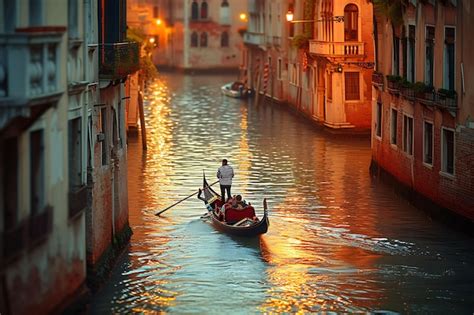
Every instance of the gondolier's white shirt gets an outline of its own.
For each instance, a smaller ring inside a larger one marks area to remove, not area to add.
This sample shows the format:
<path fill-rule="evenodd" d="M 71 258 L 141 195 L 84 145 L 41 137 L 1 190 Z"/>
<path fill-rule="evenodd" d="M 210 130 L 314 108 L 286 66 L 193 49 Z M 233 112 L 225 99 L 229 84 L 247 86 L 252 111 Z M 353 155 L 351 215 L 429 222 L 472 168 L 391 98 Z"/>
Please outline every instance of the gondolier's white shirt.
<path fill-rule="evenodd" d="M 232 178 L 234 177 L 234 173 L 233 168 L 229 165 L 225 165 L 218 168 L 217 177 L 219 179 L 220 185 L 232 185 Z"/>

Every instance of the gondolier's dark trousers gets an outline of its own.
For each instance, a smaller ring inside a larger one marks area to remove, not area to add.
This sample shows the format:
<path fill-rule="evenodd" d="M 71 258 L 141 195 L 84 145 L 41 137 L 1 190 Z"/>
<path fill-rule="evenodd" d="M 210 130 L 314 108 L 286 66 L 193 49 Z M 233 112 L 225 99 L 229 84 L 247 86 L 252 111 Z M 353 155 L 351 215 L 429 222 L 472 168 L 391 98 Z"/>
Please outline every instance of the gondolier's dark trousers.
<path fill-rule="evenodd" d="M 229 199 L 231 198 L 231 185 L 220 185 L 221 193 L 221 197 L 223 202 L 225 202 Z M 227 199 L 225 199 L 225 191 L 227 191 Z"/>

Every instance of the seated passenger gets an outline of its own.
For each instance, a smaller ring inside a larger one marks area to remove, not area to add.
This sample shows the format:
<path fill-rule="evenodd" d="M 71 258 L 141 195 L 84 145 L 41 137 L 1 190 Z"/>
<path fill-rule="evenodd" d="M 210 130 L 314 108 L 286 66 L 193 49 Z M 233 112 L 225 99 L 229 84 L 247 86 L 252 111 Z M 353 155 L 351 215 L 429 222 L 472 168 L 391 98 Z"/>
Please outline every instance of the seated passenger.
<path fill-rule="evenodd" d="M 241 195 L 237 195 L 234 199 L 232 206 L 235 209 L 242 209 L 248 206 L 245 200 L 243 200 Z"/>

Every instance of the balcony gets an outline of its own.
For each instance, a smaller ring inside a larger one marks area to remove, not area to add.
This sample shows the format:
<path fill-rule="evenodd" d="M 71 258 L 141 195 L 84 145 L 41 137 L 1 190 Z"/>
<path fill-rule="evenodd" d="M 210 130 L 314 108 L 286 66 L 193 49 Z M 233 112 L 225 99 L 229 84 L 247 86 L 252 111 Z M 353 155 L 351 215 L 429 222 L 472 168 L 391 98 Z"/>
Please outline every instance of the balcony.
<path fill-rule="evenodd" d="M 364 42 L 330 42 L 326 41 L 310 40 L 309 43 L 309 52 L 316 55 L 328 57 L 365 57 Z"/>
<path fill-rule="evenodd" d="M 264 45 L 265 41 L 265 38 L 263 33 L 247 32 L 246 31 L 244 38 L 244 43 L 246 44 L 255 45 L 257 46 Z"/>
<path fill-rule="evenodd" d="M 0 129 L 4 128 L 13 118 L 23 117 L 22 125 L 16 127 L 25 128 L 38 116 L 57 102 L 62 94 L 60 76 L 62 69 L 60 62 L 65 59 L 61 55 L 60 44 L 64 29 L 44 27 L 40 28 L 19 29 L 15 34 L 0 34 Z"/>
<path fill-rule="evenodd" d="M 373 72 L 372 77 L 372 82 L 374 86 L 382 90 L 384 85 L 384 78 L 382 73 L 377 72 Z"/>
<path fill-rule="evenodd" d="M 133 73 L 139 70 L 139 48 L 138 43 L 134 42 L 122 42 L 124 43 L 102 44 L 99 45 L 99 75 L 100 79 L 111 80 L 115 80 L 124 78 L 128 75 Z"/>

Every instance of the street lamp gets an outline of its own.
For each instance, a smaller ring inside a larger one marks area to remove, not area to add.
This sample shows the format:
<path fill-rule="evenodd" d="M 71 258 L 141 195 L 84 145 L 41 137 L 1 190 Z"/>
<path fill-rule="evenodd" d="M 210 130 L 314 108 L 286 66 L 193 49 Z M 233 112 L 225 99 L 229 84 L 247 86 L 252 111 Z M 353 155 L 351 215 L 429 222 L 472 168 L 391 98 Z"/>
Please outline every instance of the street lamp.
<path fill-rule="evenodd" d="M 291 10 L 288 10 L 287 14 L 286 12 L 286 18 L 288 22 L 293 23 L 317 22 L 330 21 L 334 21 L 340 23 L 340 22 L 344 22 L 344 16 L 335 16 L 329 17 L 325 19 L 313 20 L 293 20 L 294 16 L 293 12 Z"/>

